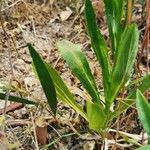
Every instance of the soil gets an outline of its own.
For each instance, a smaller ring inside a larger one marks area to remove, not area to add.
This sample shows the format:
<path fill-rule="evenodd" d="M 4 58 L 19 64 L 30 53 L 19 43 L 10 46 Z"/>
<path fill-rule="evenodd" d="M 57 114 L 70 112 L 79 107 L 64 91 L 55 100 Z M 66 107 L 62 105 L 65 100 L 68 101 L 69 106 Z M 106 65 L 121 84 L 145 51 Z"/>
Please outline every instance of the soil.
<path fill-rule="evenodd" d="M 86 31 L 85 22 L 83 11 L 84 7 L 82 0 L 58 0 L 45 1 L 35 0 L 23 0 L 9 1 L 2 5 L 1 17 L 3 24 L 0 28 L 0 86 L 11 88 L 11 94 L 21 96 L 39 102 L 40 106 L 36 107 L 31 105 L 20 105 L 8 102 L 7 106 L 15 107 L 13 111 L 8 111 L 4 119 L 2 114 L 0 117 L 0 149 L 5 150 L 14 149 L 31 150 L 35 150 L 37 149 L 44 150 L 48 149 L 53 150 L 77 150 L 81 149 L 86 150 L 97 150 L 102 149 L 103 143 L 101 136 L 89 130 L 88 125 L 84 119 L 79 116 L 76 112 L 67 105 L 61 102 L 58 103 L 57 117 L 54 118 L 47 104 L 41 87 L 38 80 L 35 75 L 32 66 L 32 61 L 25 43 L 31 42 L 35 48 L 39 53 L 41 57 L 54 67 L 59 73 L 80 104 L 85 107 L 86 94 L 77 78 L 73 75 L 65 62 L 60 55 L 57 48 L 57 40 L 66 39 L 74 43 L 81 44 L 83 51 L 86 55 L 93 73 L 96 79 L 99 88 L 102 89 L 101 76 L 101 71 L 91 48 L 90 42 Z M 124 114 L 120 118 L 120 125 L 119 130 L 129 134 L 132 136 L 138 136 L 142 137 L 143 131 L 142 127 L 138 120 L 136 110 L 131 108 Z M 135 141 L 129 142 L 125 137 L 120 135 L 117 140 L 117 145 L 115 141 L 116 133 L 112 130 L 105 142 L 109 143 L 110 147 L 108 148 L 111 150 L 115 149 L 120 150 L 131 150 L 135 149 L 139 146 Z M 93 4 L 97 16 L 97 20 L 102 33 L 108 42 L 108 34 L 102 1 L 95 0 Z M 138 3 L 135 6 L 133 21 L 137 23 L 141 32 L 140 39 L 139 49 L 141 49 L 145 28 L 145 18 L 142 11 L 142 5 Z M 141 74 L 145 74 L 147 70 L 146 64 L 148 60 L 145 50 L 140 63 Z M 5 101 L 0 101 L 0 113 L 5 106 Z M 113 129 L 117 128 L 116 121 L 114 121 Z M 143 142 L 141 137 L 141 145 Z M 139 54 L 141 56 L 140 51 Z"/>

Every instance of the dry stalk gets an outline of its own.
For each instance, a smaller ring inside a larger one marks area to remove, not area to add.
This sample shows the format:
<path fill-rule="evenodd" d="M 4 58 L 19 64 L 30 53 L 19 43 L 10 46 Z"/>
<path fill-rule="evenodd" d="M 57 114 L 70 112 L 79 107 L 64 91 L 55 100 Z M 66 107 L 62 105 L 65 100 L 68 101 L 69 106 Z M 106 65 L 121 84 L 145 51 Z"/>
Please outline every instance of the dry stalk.
<path fill-rule="evenodd" d="M 126 22 L 127 20 L 126 24 L 129 25 L 131 24 L 132 20 L 132 0 L 127 0 L 127 18 Z"/>
<path fill-rule="evenodd" d="M 146 17 L 146 28 L 148 29 L 147 36 L 147 41 L 146 48 L 147 62 L 147 75 L 149 72 L 149 62 L 150 64 L 149 60 L 150 46 L 150 0 L 147 0 L 146 3 L 147 16 Z"/>
<path fill-rule="evenodd" d="M 2 12 L 13 7 L 20 2 L 24 2 L 21 0 L 17 0 L 17 1 L 13 3 L 7 7 L 3 9 L 1 9 L 1 13 Z"/>
<path fill-rule="evenodd" d="M 11 76 L 9 82 L 9 84 L 10 86 L 13 79 L 14 76 L 12 63 L 11 56 L 11 40 L 10 42 L 11 39 L 6 30 L 5 29 L 4 22 L 3 21 L 2 12 L 1 14 L 3 0 L 1 0 L 0 3 L 0 22 L 2 29 L 4 33 L 4 35 L 6 39 L 8 42 L 8 51 L 9 63 L 11 72 Z M 6 110 L 7 104 L 9 97 L 10 93 L 10 89 L 7 89 L 6 92 L 5 101 L 4 112 L 4 116 L 6 114 Z"/>
<path fill-rule="evenodd" d="M 36 127 L 34 120 L 34 117 L 32 112 L 29 114 L 31 114 L 31 118 L 32 122 L 33 130 L 35 142 L 36 150 L 39 150 L 38 141 L 37 140 Z"/>

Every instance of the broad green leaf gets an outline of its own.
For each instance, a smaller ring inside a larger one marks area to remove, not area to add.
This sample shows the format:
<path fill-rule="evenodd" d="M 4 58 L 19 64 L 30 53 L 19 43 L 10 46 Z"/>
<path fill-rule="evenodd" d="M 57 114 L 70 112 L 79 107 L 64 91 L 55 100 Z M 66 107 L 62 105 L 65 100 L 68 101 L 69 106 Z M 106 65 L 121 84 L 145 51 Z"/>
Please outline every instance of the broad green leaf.
<path fill-rule="evenodd" d="M 71 69 L 72 71 L 80 81 L 81 83 L 87 91 L 91 97 L 93 102 L 95 102 L 99 103 L 99 96 L 98 91 L 96 85 L 96 83 L 92 74 L 87 60 L 85 56 L 82 52 L 80 46 L 74 44 L 66 40 L 63 40 L 58 42 L 58 48 L 60 51 L 63 57 L 64 58 Z"/>
<path fill-rule="evenodd" d="M 83 117 L 87 120 L 87 117 L 85 113 L 81 107 L 74 99 L 73 95 L 72 95 L 67 87 L 63 81 L 60 76 L 55 69 L 53 69 L 50 65 L 45 62 L 45 65 L 48 71 L 51 76 L 52 79 L 55 86 L 56 92 L 59 99 L 70 106 L 74 109 Z"/>
<path fill-rule="evenodd" d="M 56 93 L 55 88 L 53 84 L 53 82 L 49 73 L 45 65 L 43 60 L 42 59 L 30 43 L 28 45 L 29 51 L 33 61 L 34 66 L 38 76 L 43 89 L 49 105 L 53 113 L 56 115 L 57 104 Z"/>
<path fill-rule="evenodd" d="M 9 101 L 21 103 L 26 104 L 39 105 L 35 102 L 27 99 L 25 99 L 21 97 L 9 95 L 8 99 Z M 0 91 L 0 98 L 1 100 L 5 100 L 6 96 L 6 94 L 5 93 L 1 93 Z"/>
<path fill-rule="evenodd" d="M 138 148 L 138 150 L 150 150 L 150 145 L 148 145 Z"/>
<path fill-rule="evenodd" d="M 136 87 L 137 88 L 132 91 L 132 93 L 130 93 L 128 97 L 121 103 L 120 104 L 119 110 L 117 110 L 113 113 L 116 114 L 113 116 L 118 116 L 118 115 L 126 110 L 135 103 L 136 94 L 136 90 L 138 88 L 142 93 L 143 93 L 150 89 L 150 74 L 148 75 L 147 75 L 141 78 L 140 83 L 137 83 L 140 85 Z"/>
<path fill-rule="evenodd" d="M 105 130 L 107 117 L 106 115 L 103 108 L 99 105 L 95 103 L 88 101 L 87 102 L 87 115 L 89 123 L 89 128 L 97 132 L 102 132 L 103 130 L 104 128 Z"/>
<path fill-rule="evenodd" d="M 90 0 L 85 0 L 85 15 L 87 27 L 88 31 L 91 41 L 92 46 L 98 60 L 101 66 L 102 70 L 103 82 L 104 86 L 104 90 L 105 96 L 107 95 L 109 84 L 110 67 L 110 65 L 108 55 L 108 50 L 104 39 L 103 38 L 102 34 L 100 32 L 96 23 L 96 19 L 92 5 Z"/>
<path fill-rule="evenodd" d="M 137 54 L 138 48 L 139 32 L 136 25 L 131 25 L 127 27 L 126 28 L 121 38 L 121 40 L 117 49 L 117 58 L 113 67 L 113 71 L 111 81 L 110 91 L 109 91 L 107 99 L 111 106 L 111 104 L 115 99 L 121 87 L 128 81 L 131 76 L 132 71 L 133 67 Z"/>
<path fill-rule="evenodd" d="M 111 40 L 112 48 L 113 55 L 115 55 L 115 52 L 121 37 L 121 35 L 123 31 L 122 18 L 123 12 L 123 8 L 124 0 L 104 0 L 105 8 L 105 9 L 107 20 L 108 27 L 109 31 L 109 35 Z"/>
<path fill-rule="evenodd" d="M 139 118 L 143 126 L 145 131 L 147 132 L 149 139 L 150 141 L 150 105 L 146 99 L 143 95 L 139 90 L 137 90 L 136 97 L 136 104 L 138 115 Z"/>

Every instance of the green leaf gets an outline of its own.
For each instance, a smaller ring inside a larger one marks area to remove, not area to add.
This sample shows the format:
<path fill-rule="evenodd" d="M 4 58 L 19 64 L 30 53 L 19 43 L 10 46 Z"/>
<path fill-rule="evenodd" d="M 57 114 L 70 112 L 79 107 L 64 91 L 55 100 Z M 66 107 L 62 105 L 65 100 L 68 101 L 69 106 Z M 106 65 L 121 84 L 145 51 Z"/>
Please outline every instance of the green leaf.
<path fill-rule="evenodd" d="M 126 110 L 135 103 L 136 93 L 136 91 L 137 88 L 143 93 L 150 89 L 150 74 L 148 75 L 147 75 L 141 78 L 141 80 L 138 80 L 142 83 L 138 84 L 140 85 L 136 87 L 136 89 L 134 89 L 132 93 L 130 93 L 128 97 L 121 103 L 120 104 L 119 110 L 117 110 L 114 112 L 114 116 L 118 116 L 118 115 Z"/>
<path fill-rule="evenodd" d="M 37 103 L 33 101 L 26 99 L 16 96 L 9 95 L 8 100 L 14 102 L 23 103 L 24 104 L 28 104 L 37 105 Z M 1 100 L 5 100 L 6 96 L 6 94 L 5 93 L 1 93 L 0 91 L 0 98 Z"/>
<path fill-rule="evenodd" d="M 45 62 L 45 65 L 48 71 L 52 78 L 53 82 L 55 86 L 56 92 L 59 99 L 70 106 L 74 109 L 83 117 L 87 120 L 87 117 L 85 113 L 81 107 L 74 99 L 73 95 L 72 95 L 67 87 L 63 81 L 60 76 L 55 69 L 53 69 L 50 65 Z"/>
<path fill-rule="evenodd" d="M 53 84 L 53 82 L 49 73 L 45 65 L 43 60 L 42 59 L 30 43 L 28 43 L 28 45 L 29 51 L 33 61 L 34 66 L 38 76 L 43 89 L 49 105 L 53 113 L 56 115 L 57 104 L 56 93 L 55 88 Z"/>
<path fill-rule="evenodd" d="M 109 32 L 110 37 L 112 46 L 112 51 L 115 56 L 116 47 L 117 49 L 118 45 L 118 44 L 120 40 L 122 32 L 123 32 L 122 18 L 123 12 L 123 8 L 124 0 L 104 0 L 105 8 L 106 15 L 107 19 L 107 21 Z"/>
<path fill-rule="evenodd" d="M 121 87 L 128 81 L 131 76 L 133 68 L 134 63 L 137 55 L 138 48 L 139 32 L 136 25 L 131 25 L 127 27 L 126 28 L 121 38 L 121 40 L 119 44 L 118 48 L 116 52 L 117 54 L 117 58 L 115 63 L 113 67 L 113 70 L 111 84 L 110 90 L 108 94 L 107 100 L 108 100 L 111 106 L 112 103 L 115 99 Z"/>
<path fill-rule="evenodd" d="M 93 102 L 95 102 L 99 103 L 99 96 L 98 91 L 96 85 L 96 83 L 92 74 L 87 60 L 85 56 L 82 52 L 80 46 L 74 44 L 66 40 L 63 40 L 58 42 L 58 48 L 60 51 L 63 57 L 64 58 L 71 69 L 72 71 L 80 81 L 81 83 L 87 91 L 91 97 Z"/>
<path fill-rule="evenodd" d="M 102 70 L 103 82 L 104 86 L 104 90 L 105 96 L 107 95 L 108 91 L 109 83 L 110 67 L 109 61 L 108 58 L 108 50 L 104 39 L 103 38 L 102 34 L 100 32 L 96 23 L 96 19 L 92 5 L 90 0 L 86 0 L 85 3 L 85 15 L 87 27 L 88 31 L 91 41 L 92 46 L 98 60 L 101 66 Z"/>
<path fill-rule="evenodd" d="M 93 103 L 89 101 L 87 101 L 87 113 L 89 124 L 89 128 L 97 132 L 102 132 L 103 130 L 104 128 L 105 130 L 107 117 L 106 115 L 103 108 L 97 104 L 95 103 Z"/>
<path fill-rule="evenodd" d="M 143 6 L 145 4 L 145 0 L 139 0 L 139 1 Z"/>
<path fill-rule="evenodd" d="M 144 128 L 148 135 L 150 141 L 150 105 L 146 99 L 143 95 L 139 90 L 137 90 L 136 97 L 136 104 L 138 115 L 139 118 Z"/>
<path fill-rule="evenodd" d="M 150 145 L 148 145 L 138 148 L 138 150 L 150 150 Z"/>
<path fill-rule="evenodd" d="M 141 83 L 138 87 L 139 90 L 143 93 L 148 90 L 150 89 L 150 74 L 147 75 L 143 77 L 142 78 Z M 128 98 L 133 99 L 135 98 L 136 94 L 136 88 L 128 97 Z"/>
<path fill-rule="evenodd" d="M 136 25 L 131 25 L 127 27 L 126 28 L 122 36 L 120 41 L 119 46 L 116 53 L 117 53 L 117 57 L 116 61 L 114 65 L 113 72 L 113 80 L 115 80 L 115 82 L 120 83 L 120 82 L 123 83 L 127 82 L 129 78 L 131 75 L 136 56 L 137 56 L 138 46 L 139 37 L 139 33 L 138 29 Z"/>

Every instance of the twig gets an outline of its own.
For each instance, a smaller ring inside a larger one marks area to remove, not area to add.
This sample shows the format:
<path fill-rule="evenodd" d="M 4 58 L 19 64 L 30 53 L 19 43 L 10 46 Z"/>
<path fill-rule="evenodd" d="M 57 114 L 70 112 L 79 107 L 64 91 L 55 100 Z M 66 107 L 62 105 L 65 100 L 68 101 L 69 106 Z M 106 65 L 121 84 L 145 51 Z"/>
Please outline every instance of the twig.
<path fill-rule="evenodd" d="M 17 3 L 22 2 L 24 3 L 23 0 L 17 0 L 17 1 L 5 8 L 0 10 L 0 12 L 2 12 L 6 10 L 12 8 L 10 7 L 14 7 Z M 3 0 L 1 0 L 1 1 L 2 1 Z"/>
<path fill-rule="evenodd" d="M 149 53 L 150 51 L 148 50 L 150 47 L 150 0 L 147 0 L 146 2 L 147 16 L 146 21 L 146 25 L 148 29 L 147 38 L 148 41 L 146 46 L 147 48 L 146 54 L 147 56 L 147 75 L 149 72 Z"/>
<path fill-rule="evenodd" d="M 33 32 L 35 37 L 37 36 L 35 26 L 34 20 L 33 16 L 30 16 L 30 19 L 32 23 Z"/>
<path fill-rule="evenodd" d="M 12 112 L 16 110 L 20 109 L 24 107 L 24 104 L 16 103 L 12 103 L 14 104 L 11 104 L 7 107 L 5 108 L 5 113 Z M 3 114 L 4 110 L 4 109 L 0 109 L 0 115 Z"/>
<path fill-rule="evenodd" d="M 9 128 L 11 125 L 12 129 L 13 127 L 22 126 L 29 125 L 31 122 L 27 120 L 15 119 L 17 120 L 8 120 L 7 119 L 6 124 Z"/>
<path fill-rule="evenodd" d="M 127 14 L 126 18 L 127 16 L 126 24 L 129 25 L 131 24 L 132 20 L 132 0 L 127 0 Z"/>
<path fill-rule="evenodd" d="M 116 133 L 117 132 L 122 135 L 126 136 L 135 140 L 138 142 L 141 141 L 142 137 L 142 135 L 132 134 L 121 131 L 117 131 L 114 129 L 109 129 L 108 132 L 115 132 Z M 145 142 L 147 139 L 148 141 L 148 136 L 145 132 L 144 137 Z"/>
<path fill-rule="evenodd" d="M 49 124 L 50 127 L 56 132 L 59 137 L 61 137 L 61 134 L 56 130 L 58 129 L 56 129 L 52 126 Z"/>
<path fill-rule="evenodd" d="M 4 35 L 8 42 L 8 53 L 9 61 L 11 72 L 11 77 L 9 81 L 9 85 L 11 85 L 12 79 L 14 75 L 13 70 L 12 62 L 11 57 L 11 44 L 9 38 L 10 40 L 9 36 L 6 31 L 3 23 L 3 18 L 1 12 L 2 6 L 2 2 L 4 1 L 1 0 L 0 3 L 0 22 L 2 29 L 4 33 Z M 9 87 L 6 91 L 5 103 L 4 110 L 4 116 L 6 113 L 6 108 L 9 97 L 10 92 Z"/>
<path fill-rule="evenodd" d="M 46 150 L 47 149 L 56 143 L 61 139 L 67 137 L 74 135 L 76 134 L 74 133 L 68 133 L 70 134 L 60 135 L 62 136 L 54 140 L 53 141 L 42 148 L 39 150 Z"/>
<path fill-rule="evenodd" d="M 36 150 L 39 150 L 38 141 L 37 140 L 36 127 L 34 120 L 33 113 L 31 111 L 31 116 L 33 129 L 34 136 L 35 142 Z"/>

